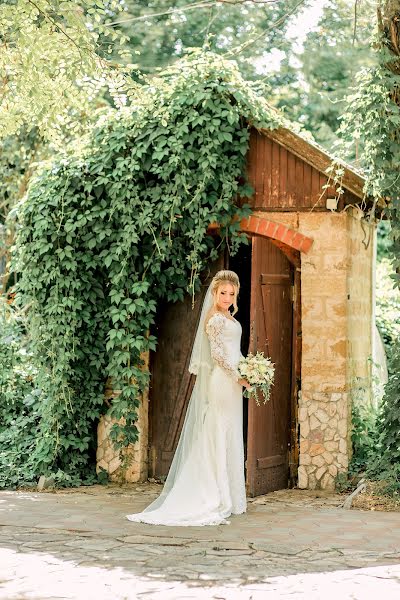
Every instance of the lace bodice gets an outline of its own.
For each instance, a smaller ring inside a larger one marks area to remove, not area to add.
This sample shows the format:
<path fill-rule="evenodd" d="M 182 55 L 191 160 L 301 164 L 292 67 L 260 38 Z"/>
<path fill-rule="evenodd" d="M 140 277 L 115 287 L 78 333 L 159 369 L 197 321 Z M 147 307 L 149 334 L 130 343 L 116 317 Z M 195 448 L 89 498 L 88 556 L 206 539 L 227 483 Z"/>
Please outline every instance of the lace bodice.
<path fill-rule="evenodd" d="M 240 350 L 241 326 L 239 322 L 228 318 L 217 311 L 209 320 L 206 327 L 206 332 L 210 341 L 211 355 L 214 363 L 224 370 L 226 374 L 233 378 L 236 382 L 241 378 L 237 367 L 241 356 Z"/>

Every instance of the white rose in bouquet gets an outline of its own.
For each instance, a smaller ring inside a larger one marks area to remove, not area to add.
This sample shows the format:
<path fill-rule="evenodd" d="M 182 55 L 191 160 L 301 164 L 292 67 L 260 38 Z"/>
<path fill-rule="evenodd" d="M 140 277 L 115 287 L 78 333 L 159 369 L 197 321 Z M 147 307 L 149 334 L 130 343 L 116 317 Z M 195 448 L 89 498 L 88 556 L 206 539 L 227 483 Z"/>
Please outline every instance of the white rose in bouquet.
<path fill-rule="evenodd" d="M 250 383 L 251 388 L 245 390 L 244 395 L 250 399 L 255 398 L 257 405 L 260 405 L 258 394 L 258 390 L 261 392 L 264 398 L 264 405 L 270 398 L 271 387 L 273 384 L 275 368 L 270 358 L 265 357 L 262 352 L 257 352 L 255 356 L 250 352 L 247 357 L 243 357 L 240 361 L 238 366 L 240 375 Z"/>

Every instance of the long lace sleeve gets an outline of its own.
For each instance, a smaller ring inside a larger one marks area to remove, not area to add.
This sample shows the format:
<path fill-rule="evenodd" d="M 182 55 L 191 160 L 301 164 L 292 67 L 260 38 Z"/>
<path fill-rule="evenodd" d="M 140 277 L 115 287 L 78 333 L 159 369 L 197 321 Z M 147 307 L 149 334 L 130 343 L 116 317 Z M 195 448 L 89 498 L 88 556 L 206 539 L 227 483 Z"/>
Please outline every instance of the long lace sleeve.
<path fill-rule="evenodd" d="M 216 364 L 222 368 L 225 372 L 237 382 L 241 378 L 238 369 L 230 362 L 229 358 L 226 354 L 222 341 L 221 336 L 224 326 L 224 319 L 226 318 L 216 312 L 209 320 L 206 327 L 206 332 L 210 341 L 211 355 Z"/>

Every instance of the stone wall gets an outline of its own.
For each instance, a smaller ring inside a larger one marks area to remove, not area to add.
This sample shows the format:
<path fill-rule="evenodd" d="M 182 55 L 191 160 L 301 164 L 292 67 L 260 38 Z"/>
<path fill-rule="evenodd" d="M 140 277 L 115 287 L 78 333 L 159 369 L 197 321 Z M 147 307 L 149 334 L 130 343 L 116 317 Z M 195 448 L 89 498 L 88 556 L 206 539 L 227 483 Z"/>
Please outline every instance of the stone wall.
<path fill-rule="evenodd" d="M 109 437 L 110 430 L 115 421 L 108 416 L 102 416 L 99 422 L 97 435 L 98 445 L 96 459 L 96 469 L 98 473 L 102 468 L 108 473 L 111 481 L 116 481 L 120 483 L 127 482 L 136 482 L 145 481 L 148 476 L 148 408 L 149 399 L 148 396 L 148 391 L 146 391 L 141 400 L 138 410 L 138 420 L 136 424 L 139 431 L 139 437 L 137 442 L 123 451 L 124 456 L 127 460 L 127 466 L 123 465 L 120 458 L 119 451 L 115 449 Z M 113 398 L 118 395 L 118 391 L 113 391 L 111 387 L 106 387 L 106 397 L 111 403 Z M 149 358 L 148 353 L 144 357 L 145 363 L 144 368 L 147 368 Z"/>

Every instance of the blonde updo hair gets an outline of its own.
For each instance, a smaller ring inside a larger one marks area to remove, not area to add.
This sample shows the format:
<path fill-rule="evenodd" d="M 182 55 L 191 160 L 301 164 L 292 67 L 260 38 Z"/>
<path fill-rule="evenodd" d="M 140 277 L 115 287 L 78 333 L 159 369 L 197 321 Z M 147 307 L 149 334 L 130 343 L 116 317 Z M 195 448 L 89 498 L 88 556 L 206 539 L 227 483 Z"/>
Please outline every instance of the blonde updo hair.
<path fill-rule="evenodd" d="M 233 305 L 234 309 L 232 315 L 236 314 L 238 310 L 237 299 L 240 287 L 239 277 L 234 271 L 226 270 L 219 270 L 214 276 L 211 283 L 211 291 L 213 295 L 213 307 L 210 312 L 216 312 L 217 308 L 219 297 L 218 291 L 221 284 L 229 283 L 233 285 L 235 293 L 233 301 Z"/>

